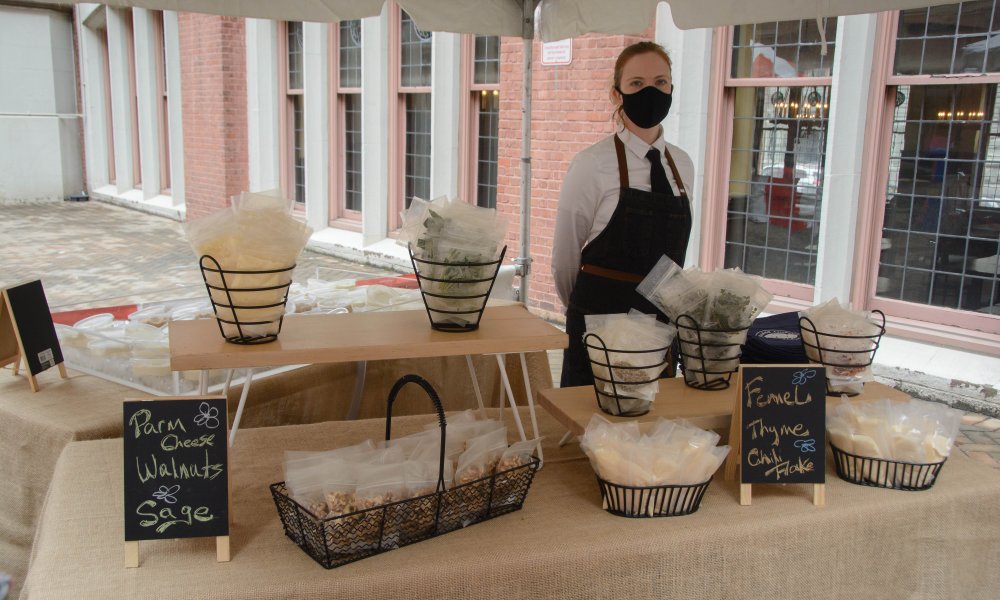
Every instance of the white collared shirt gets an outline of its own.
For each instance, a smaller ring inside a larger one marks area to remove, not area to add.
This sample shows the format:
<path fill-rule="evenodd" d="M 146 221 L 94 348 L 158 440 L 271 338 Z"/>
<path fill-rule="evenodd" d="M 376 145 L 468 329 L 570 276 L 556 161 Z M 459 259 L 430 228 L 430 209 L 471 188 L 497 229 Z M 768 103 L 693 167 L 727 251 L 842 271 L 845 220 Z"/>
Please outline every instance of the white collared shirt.
<path fill-rule="evenodd" d="M 557 210 L 552 261 L 552 272 L 557 292 L 563 304 L 567 305 L 579 271 L 582 249 L 602 232 L 609 222 L 617 207 L 620 193 L 620 182 L 614 136 L 609 136 L 577 154 L 574 158 L 563 181 Z M 669 150 L 690 199 L 694 176 L 694 166 L 688 154 L 679 148 L 658 138 L 651 146 L 624 128 L 618 135 L 624 146 L 630 188 L 645 191 L 650 191 L 650 164 L 645 155 L 652 146 L 660 151 L 663 165 L 674 194 L 679 195 L 678 185 L 664 155 L 664 147 Z"/>

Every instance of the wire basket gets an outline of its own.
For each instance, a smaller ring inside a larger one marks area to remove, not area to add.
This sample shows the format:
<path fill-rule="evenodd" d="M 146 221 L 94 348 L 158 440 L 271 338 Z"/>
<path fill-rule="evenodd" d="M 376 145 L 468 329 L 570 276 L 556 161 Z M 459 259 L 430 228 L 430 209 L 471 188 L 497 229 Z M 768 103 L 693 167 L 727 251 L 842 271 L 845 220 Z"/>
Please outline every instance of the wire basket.
<path fill-rule="evenodd" d="M 645 350 L 627 350 L 609 349 L 599 335 L 587 332 L 584 336 L 584 343 L 587 348 L 594 380 L 593 384 L 598 404 L 603 412 L 616 416 L 634 417 L 648 413 L 652 401 L 627 394 L 635 388 L 658 381 L 662 373 L 670 363 L 670 345 L 658 348 Z M 658 355 L 662 357 L 648 364 L 635 365 L 622 363 L 629 357 L 639 355 Z"/>
<path fill-rule="evenodd" d="M 507 249 L 505 245 L 496 260 L 485 262 L 447 262 L 433 261 L 415 257 L 410 246 L 409 253 L 417 281 L 432 328 L 436 330 L 455 332 L 474 331 L 478 327 Z"/>
<path fill-rule="evenodd" d="M 200 267 L 221 335 L 229 342 L 239 344 L 259 344 L 274 341 L 280 333 L 289 289 L 292 282 L 292 273 L 296 266 L 270 270 L 235 270 L 223 269 L 214 257 L 205 255 L 200 258 Z"/>
<path fill-rule="evenodd" d="M 386 422 L 386 440 L 390 439 L 392 405 L 400 389 L 407 383 L 415 383 L 424 389 L 434 404 L 438 416 L 441 434 L 440 469 L 436 492 L 342 515 L 319 518 L 306 507 L 291 497 L 283 482 L 272 484 L 270 490 L 286 535 L 319 564 L 329 569 L 440 535 L 521 509 L 539 464 L 538 459 L 533 457 L 530 462 L 445 490 L 444 473 L 446 421 L 439 397 L 427 381 L 417 375 L 406 375 L 397 381 L 389 395 Z"/>
<path fill-rule="evenodd" d="M 697 511 L 712 478 L 703 483 L 691 485 L 669 485 L 638 487 L 615 484 L 604 480 L 598 476 L 597 479 L 605 509 L 613 515 L 635 518 L 667 517 L 688 515 Z"/>
<path fill-rule="evenodd" d="M 878 327 L 878 332 L 871 335 L 842 335 L 818 331 L 812 320 L 804 315 L 799 320 L 803 343 L 808 357 L 825 366 L 827 373 L 827 394 L 855 396 L 860 393 L 842 389 L 841 384 L 831 383 L 831 378 L 835 381 L 839 378 L 850 377 L 870 367 L 885 331 L 885 314 L 877 309 L 871 312 L 881 318 L 881 323 L 871 323 Z"/>
<path fill-rule="evenodd" d="M 678 329 L 679 351 L 685 382 L 688 386 L 702 390 L 722 390 L 728 388 L 733 374 L 738 370 L 742 349 L 749 326 L 734 329 L 703 327 L 693 318 L 687 314 L 678 316 L 676 323 Z"/>
<path fill-rule="evenodd" d="M 859 485 L 909 491 L 920 491 L 930 489 L 936 481 L 937 477 L 947 458 L 935 463 L 916 463 L 860 456 L 844 451 L 831 444 L 837 475 L 843 480 Z"/>

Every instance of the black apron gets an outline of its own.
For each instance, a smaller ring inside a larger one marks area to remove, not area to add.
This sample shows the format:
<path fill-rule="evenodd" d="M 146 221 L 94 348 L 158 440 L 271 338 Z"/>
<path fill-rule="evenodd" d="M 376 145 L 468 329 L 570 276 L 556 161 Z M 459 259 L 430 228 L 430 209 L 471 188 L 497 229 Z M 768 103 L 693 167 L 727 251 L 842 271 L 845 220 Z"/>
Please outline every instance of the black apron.
<path fill-rule="evenodd" d="M 561 387 L 592 385 L 593 377 L 584 341 L 585 325 L 584 315 L 626 313 L 633 307 L 647 314 L 657 314 L 661 320 L 667 320 L 651 303 L 634 290 L 663 254 L 680 265 L 684 264 L 692 223 L 689 200 L 673 159 L 665 147 L 664 152 L 680 193 L 678 198 L 669 186 L 665 193 L 656 193 L 629 188 L 624 145 L 616 134 L 614 140 L 616 150 L 621 190 L 617 206 L 608 224 L 600 234 L 582 250 L 581 265 L 566 312 L 566 323 L 570 346 L 565 350 L 561 376 Z"/>

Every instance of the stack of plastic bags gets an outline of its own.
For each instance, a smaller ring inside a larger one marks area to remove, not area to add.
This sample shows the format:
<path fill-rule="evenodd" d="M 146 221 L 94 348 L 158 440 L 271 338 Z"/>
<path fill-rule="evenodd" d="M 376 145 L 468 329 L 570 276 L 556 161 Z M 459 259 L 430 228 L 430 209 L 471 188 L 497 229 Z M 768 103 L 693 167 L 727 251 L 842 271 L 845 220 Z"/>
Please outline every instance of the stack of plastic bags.
<path fill-rule="evenodd" d="M 366 441 L 356 445 L 324 452 L 285 452 L 285 484 L 290 496 L 319 518 L 335 517 L 353 512 L 434 493 L 437 488 L 440 464 L 441 434 L 437 423 L 431 423 L 424 431 L 385 442 Z M 471 410 L 450 418 L 446 429 L 444 477 L 446 490 L 530 463 L 540 440 L 531 440 L 507 446 L 506 426 L 494 419 L 477 420 Z M 495 497 L 494 503 L 502 502 L 503 498 Z"/>
<path fill-rule="evenodd" d="M 634 310 L 626 314 L 585 315 L 586 333 L 584 337 L 598 393 L 599 405 L 604 411 L 614 415 L 627 415 L 647 412 L 659 389 L 659 378 L 666 366 L 666 354 L 677 333 L 676 327 L 658 321 L 654 315 L 646 315 Z"/>
<path fill-rule="evenodd" d="M 876 345 L 883 331 L 882 326 L 871 321 L 871 313 L 851 309 L 850 305 L 841 305 L 835 297 L 827 302 L 804 311 L 803 315 L 811 321 L 816 331 L 812 331 L 807 322 L 803 326 L 801 332 L 806 354 L 811 360 L 825 365 L 829 389 L 836 393 L 859 394 L 863 392 L 864 382 L 874 381 L 871 366 Z"/>
<path fill-rule="evenodd" d="M 691 485 L 702 484 L 711 478 L 729 452 L 729 446 L 717 446 L 720 437 L 717 433 L 701 429 L 683 420 L 658 419 L 646 434 L 641 434 L 638 423 L 634 421 L 611 423 L 595 413 L 581 439 L 581 447 L 588 456 L 595 471 L 600 478 L 610 483 L 633 487 L 645 487 L 665 485 Z"/>
<path fill-rule="evenodd" d="M 861 457 L 921 464 L 941 462 L 949 456 L 959 429 L 962 413 L 944 405 L 913 399 L 903 402 L 882 399 L 875 401 L 853 401 L 844 397 L 827 403 L 827 427 L 832 445 L 845 452 Z M 893 485 L 887 478 L 904 476 L 904 470 L 873 469 L 865 473 L 872 482 L 881 485 Z"/>
<path fill-rule="evenodd" d="M 677 325 L 686 380 L 691 384 L 708 385 L 726 378 L 739 367 L 740 346 L 745 342 L 747 330 L 755 318 L 768 304 L 774 296 L 762 287 L 759 280 L 736 269 L 717 270 L 711 273 L 705 273 L 696 268 L 684 270 L 664 255 L 636 289 Z"/>
<path fill-rule="evenodd" d="M 312 232 L 309 226 L 293 217 L 291 213 L 292 202 L 281 197 L 277 191 L 261 193 L 243 193 L 233 197 L 232 207 L 185 224 L 185 232 L 189 242 L 198 256 L 211 256 L 225 271 L 269 271 L 289 269 L 283 272 L 225 275 L 225 286 L 231 289 L 255 289 L 260 291 L 233 292 L 231 302 L 225 291 L 210 289 L 209 294 L 216 307 L 220 321 L 260 322 L 264 324 L 244 326 L 241 331 L 233 324 L 221 323 L 226 336 L 258 337 L 277 333 L 279 319 L 284 313 L 284 301 L 292 274 L 291 270 Z M 205 272 L 208 285 L 223 288 L 223 277 L 217 273 Z M 234 310 L 222 306 L 231 304 L 238 307 L 254 306 L 267 308 L 238 308 Z M 209 260 L 207 266 L 215 267 Z"/>
<path fill-rule="evenodd" d="M 403 224 L 396 243 L 409 246 L 417 260 L 448 264 L 441 265 L 418 262 L 419 275 L 426 279 L 420 283 L 424 294 L 437 294 L 445 297 L 425 296 L 427 307 L 433 311 L 451 311 L 437 316 L 436 321 L 462 324 L 477 320 L 470 313 L 476 313 L 483 308 L 496 270 L 496 265 L 468 266 L 467 263 L 486 263 L 498 261 L 508 224 L 494 209 L 480 207 L 443 196 L 429 202 L 415 197 L 402 215 Z"/>

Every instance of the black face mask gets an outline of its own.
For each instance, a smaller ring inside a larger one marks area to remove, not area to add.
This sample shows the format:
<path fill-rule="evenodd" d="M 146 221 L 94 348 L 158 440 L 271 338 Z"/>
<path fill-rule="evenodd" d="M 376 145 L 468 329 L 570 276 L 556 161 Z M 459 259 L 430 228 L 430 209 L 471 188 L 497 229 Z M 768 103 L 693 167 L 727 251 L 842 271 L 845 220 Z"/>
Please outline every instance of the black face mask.
<path fill-rule="evenodd" d="M 656 126 L 668 115 L 672 100 L 672 94 L 663 92 L 656 87 L 651 85 L 643 88 L 637 92 L 630 94 L 623 93 L 620 88 L 616 88 L 622 98 L 622 107 L 625 114 L 634 124 L 643 129 L 648 129 Z"/>

